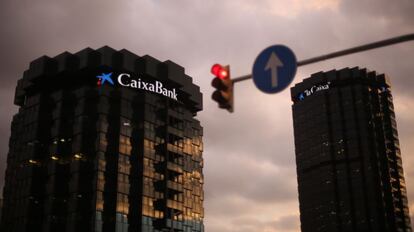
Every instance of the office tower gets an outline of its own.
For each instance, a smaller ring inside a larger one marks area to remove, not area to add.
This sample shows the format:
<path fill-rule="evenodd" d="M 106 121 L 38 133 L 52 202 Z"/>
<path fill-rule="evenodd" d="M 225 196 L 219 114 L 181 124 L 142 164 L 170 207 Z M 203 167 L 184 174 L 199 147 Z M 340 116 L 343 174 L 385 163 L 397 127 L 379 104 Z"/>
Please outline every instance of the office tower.
<path fill-rule="evenodd" d="M 395 117 L 389 80 L 384 76 L 357 67 L 352 69 L 348 68 L 337 71 L 322 72 L 316 73 L 302 82 L 295 85 L 291 90 L 296 154 L 297 174 L 302 232 L 331 231 L 411 231 L 408 204 Z"/>
<path fill-rule="evenodd" d="M 2 232 L 76 232 L 80 231 L 95 232 L 153 232 L 168 231 L 199 232 L 204 231 L 203 220 L 202 128 L 195 116 L 202 108 L 202 96 L 198 86 L 192 83 L 192 78 L 184 73 L 184 68 L 170 61 L 161 62 L 149 56 L 138 56 L 126 50 L 117 51 L 106 46 L 97 50 L 87 48 L 75 54 L 66 52 L 53 58 L 43 57 L 33 61 L 18 83 L 14 103 L 20 107 L 12 122 L 5 182 Z"/>
<path fill-rule="evenodd" d="M 1 224 L 2 213 L 3 203 L 3 199 L 0 199 L 0 226 Z"/>

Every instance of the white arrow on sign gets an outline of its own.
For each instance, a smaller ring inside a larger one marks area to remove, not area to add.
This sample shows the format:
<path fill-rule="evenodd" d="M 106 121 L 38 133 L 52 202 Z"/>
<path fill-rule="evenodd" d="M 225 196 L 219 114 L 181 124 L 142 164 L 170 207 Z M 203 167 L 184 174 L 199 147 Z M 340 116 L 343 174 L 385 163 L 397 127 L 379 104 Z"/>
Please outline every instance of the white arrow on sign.
<path fill-rule="evenodd" d="M 271 82 L 272 88 L 273 88 L 277 87 L 278 83 L 278 78 L 277 71 L 278 67 L 283 67 L 283 64 L 277 55 L 273 52 L 272 52 L 266 65 L 265 70 L 271 69 L 271 78 L 272 76 Z"/>

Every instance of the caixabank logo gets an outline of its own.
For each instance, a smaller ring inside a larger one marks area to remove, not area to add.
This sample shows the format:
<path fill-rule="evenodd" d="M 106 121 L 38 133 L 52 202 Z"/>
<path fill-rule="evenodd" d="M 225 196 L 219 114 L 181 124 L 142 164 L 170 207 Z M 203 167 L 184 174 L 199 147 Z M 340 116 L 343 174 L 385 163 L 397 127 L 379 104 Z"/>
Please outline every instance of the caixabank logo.
<path fill-rule="evenodd" d="M 178 96 L 177 92 L 175 88 L 170 89 L 166 88 L 162 82 L 156 80 L 153 82 L 149 82 L 142 80 L 139 76 L 135 77 L 128 73 L 122 73 L 118 74 L 116 78 L 114 83 L 113 75 L 113 71 L 108 73 L 102 73 L 95 78 L 98 78 L 97 85 L 100 86 L 106 85 L 106 84 L 114 86 L 116 85 L 115 83 L 120 86 L 147 91 L 155 93 L 171 98 L 171 99 L 178 100 Z"/>
<path fill-rule="evenodd" d="M 114 83 L 112 79 L 112 74 L 113 74 L 112 72 L 107 74 L 103 73 L 101 75 L 95 76 L 98 78 L 97 85 L 100 86 L 104 85 L 105 83 L 109 83 L 110 85 L 114 85 Z"/>

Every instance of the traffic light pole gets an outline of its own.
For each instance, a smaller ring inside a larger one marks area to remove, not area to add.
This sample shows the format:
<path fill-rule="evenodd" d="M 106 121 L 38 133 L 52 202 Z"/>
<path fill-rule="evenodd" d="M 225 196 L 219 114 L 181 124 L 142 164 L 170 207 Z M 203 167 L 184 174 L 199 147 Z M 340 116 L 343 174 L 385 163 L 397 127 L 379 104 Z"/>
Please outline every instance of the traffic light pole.
<path fill-rule="evenodd" d="M 389 46 L 395 44 L 414 40 L 414 33 L 410 34 L 408 34 L 388 39 L 375 42 L 343 50 L 323 55 L 307 59 L 300 61 L 297 62 L 297 66 L 301 66 L 310 64 L 330 59 L 351 54 L 365 51 L 382 47 Z M 252 78 L 252 74 L 242 76 L 232 79 L 233 83 L 234 83 L 246 80 Z"/>

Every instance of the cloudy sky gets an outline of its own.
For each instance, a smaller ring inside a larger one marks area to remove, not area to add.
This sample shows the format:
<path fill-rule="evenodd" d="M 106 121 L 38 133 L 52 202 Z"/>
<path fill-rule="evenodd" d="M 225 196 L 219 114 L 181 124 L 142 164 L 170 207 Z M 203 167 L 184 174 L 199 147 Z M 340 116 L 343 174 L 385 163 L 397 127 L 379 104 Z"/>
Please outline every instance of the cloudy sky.
<path fill-rule="evenodd" d="M 170 59 L 186 68 L 186 73 L 192 76 L 204 94 L 204 110 L 198 116 L 205 130 L 205 223 L 208 232 L 279 232 L 299 231 L 299 219 L 291 110 L 291 104 L 288 91 L 275 95 L 264 94 L 255 88 L 251 79 L 235 85 L 235 113 L 231 114 L 219 109 L 210 98 L 212 91 L 209 69 L 213 63 L 230 64 L 233 77 L 251 73 L 252 63 L 260 51 L 273 44 L 285 44 L 293 50 L 299 60 L 381 39 L 414 32 L 414 1 L 408 0 L 210 0 L 91 0 L 87 1 L 75 0 L 68 1 L 56 0 L 2 0 L 0 4 L 0 111 L 0 188 L 3 184 L 11 117 L 18 109 L 12 104 L 16 82 L 33 59 L 43 55 L 54 56 L 64 51 L 76 52 L 86 47 L 98 48 L 105 45 L 118 49 L 125 48 L 139 55 L 148 54 L 162 61 Z M 411 209 L 414 213 L 414 123 L 414 90 L 414 41 L 299 68 L 294 84 L 315 72 L 357 66 L 388 74 L 393 84 L 394 100 Z"/>

